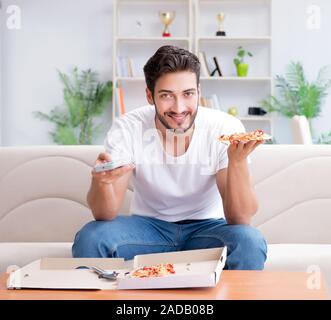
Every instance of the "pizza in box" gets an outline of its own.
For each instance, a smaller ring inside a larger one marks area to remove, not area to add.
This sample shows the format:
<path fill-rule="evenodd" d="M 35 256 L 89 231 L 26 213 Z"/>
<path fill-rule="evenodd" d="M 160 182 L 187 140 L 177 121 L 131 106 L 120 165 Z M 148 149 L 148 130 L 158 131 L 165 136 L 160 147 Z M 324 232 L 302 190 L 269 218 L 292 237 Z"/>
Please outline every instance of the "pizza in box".
<path fill-rule="evenodd" d="M 160 277 L 175 274 L 174 265 L 170 263 L 166 263 L 168 264 L 158 264 L 149 266 L 145 266 L 141 268 L 139 268 L 135 270 L 131 273 L 131 277 L 140 278 Z"/>

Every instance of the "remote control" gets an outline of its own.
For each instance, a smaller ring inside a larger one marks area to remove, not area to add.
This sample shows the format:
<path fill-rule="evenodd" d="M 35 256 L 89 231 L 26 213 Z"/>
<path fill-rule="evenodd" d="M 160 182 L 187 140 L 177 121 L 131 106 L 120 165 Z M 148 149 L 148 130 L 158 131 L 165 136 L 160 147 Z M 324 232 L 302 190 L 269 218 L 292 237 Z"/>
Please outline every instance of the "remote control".
<path fill-rule="evenodd" d="M 131 164 L 126 161 L 122 160 L 118 160 L 116 161 L 112 161 L 103 163 L 95 166 L 94 168 L 97 173 L 98 173 L 106 171 L 115 169 L 125 165 Z"/>

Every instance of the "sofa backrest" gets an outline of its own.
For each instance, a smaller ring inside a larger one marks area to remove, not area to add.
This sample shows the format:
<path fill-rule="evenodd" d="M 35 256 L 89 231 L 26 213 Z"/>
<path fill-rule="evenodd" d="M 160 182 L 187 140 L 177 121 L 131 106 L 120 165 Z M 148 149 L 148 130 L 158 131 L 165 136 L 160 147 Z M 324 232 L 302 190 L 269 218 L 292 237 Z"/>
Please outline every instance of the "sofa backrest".
<path fill-rule="evenodd" d="M 0 151 L 0 195 L 1 199 L 0 218 L 0 242 L 63 242 L 72 241 L 76 231 L 93 218 L 86 202 L 86 195 L 90 182 L 90 171 L 96 157 L 103 148 L 99 146 L 22 146 L 18 147 L 3 147 Z"/>
<path fill-rule="evenodd" d="M 18 147 L 0 147 L 0 242 L 72 242 L 76 232 L 93 217 L 86 203 L 86 194 L 89 188 L 91 175 L 91 168 L 99 153 L 103 151 L 103 146 L 22 146 Z M 252 155 L 251 173 L 260 204 L 259 210 L 253 221 L 253 225 L 260 229 L 270 243 L 331 243 L 331 189 L 329 185 L 331 178 L 331 146 L 323 145 L 263 145 L 256 149 Z M 128 214 L 132 193 L 129 189 L 121 213 Z"/>
<path fill-rule="evenodd" d="M 322 243 L 331 244 L 331 234 L 330 230 L 331 222 L 331 145 L 262 145 L 252 153 L 252 166 L 251 170 L 253 181 L 260 205 L 260 209 L 254 218 L 253 223 L 266 237 L 269 243 Z"/>

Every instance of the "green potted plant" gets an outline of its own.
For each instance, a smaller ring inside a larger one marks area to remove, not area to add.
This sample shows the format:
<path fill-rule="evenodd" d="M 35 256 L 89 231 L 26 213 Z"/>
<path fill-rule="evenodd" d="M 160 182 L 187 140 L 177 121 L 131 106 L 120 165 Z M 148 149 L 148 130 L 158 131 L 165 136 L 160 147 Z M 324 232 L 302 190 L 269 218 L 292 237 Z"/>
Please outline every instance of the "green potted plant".
<path fill-rule="evenodd" d="M 316 141 L 316 144 L 331 144 L 331 130 L 330 132 L 324 133 L 322 133 Z"/>
<path fill-rule="evenodd" d="M 312 119 L 318 117 L 321 112 L 321 107 L 324 99 L 327 95 L 331 84 L 331 80 L 327 78 L 328 72 L 328 66 L 324 67 L 319 70 L 317 78 L 315 81 L 309 82 L 306 77 L 304 72 L 302 63 L 298 62 L 291 62 L 286 68 L 287 69 L 285 76 L 281 76 L 277 75 L 275 79 L 275 84 L 277 91 L 277 97 L 272 95 L 262 101 L 261 106 L 270 112 L 277 112 L 286 117 L 291 118 L 295 116 L 302 116 L 306 117 L 309 123 L 311 134 L 313 134 L 312 125 Z"/>
<path fill-rule="evenodd" d="M 36 117 L 43 120 L 47 120 L 55 124 L 55 130 L 49 133 L 56 144 L 71 145 L 85 145 L 92 144 L 93 140 L 97 137 L 103 125 L 94 125 L 94 121 L 96 117 L 101 115 L 105 109 L 111 102 L 113 90 L 112 82 L 110 81 L 103 83 L 98 82 L 98 77 L 97 73 L 90 70 L 90 69 L 79 72 L 75 67 L 70 75 L 58 71 L 59 76 L 64 88 L 63 90 L 65 109 L 57 106 L 52 109 L 49 114 L 38 111 L 32 112 Z"/>
<path fill-rule="evenodd" d="M 236 67 L 238 77 L 246 77 L 248 74 L 249 65 L 248 64 L 244 62 L 245 57 L 247 56 L 252 57 L 253 55 L 252 53 L 246 50 L 241 46 L 237 48 L 237 56 L 233 61 Z"/>

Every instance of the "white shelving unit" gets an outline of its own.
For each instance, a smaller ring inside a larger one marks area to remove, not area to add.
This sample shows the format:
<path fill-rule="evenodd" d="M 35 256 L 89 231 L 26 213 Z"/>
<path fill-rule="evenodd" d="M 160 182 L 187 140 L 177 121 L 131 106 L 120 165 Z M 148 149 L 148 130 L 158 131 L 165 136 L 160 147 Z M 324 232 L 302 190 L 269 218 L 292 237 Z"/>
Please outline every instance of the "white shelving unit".
<path fill-rule="evenodd" d="M 254 37 L 229 37 L 211 36 L 209 37 L 197 37 L 196 39 L 197 43 L 204 41 L 214 41 L 218 43 L 221 42 L 227 43 L 228 42 L 235 42 L 248 43 L 265 42 L 269 42 L 271 41 L 271 37 L 270 36 Z M 204 1 L 202 0 L 201 0 L 199 1 Z"/>
<path fill-rule="evenodd" d="M 188 37 L 175 37 L 177 38 L 171 37 L 169 38 L 163 37 L 123 37 L 119 37 L 116 39 L 118 43 L 129 42 L 160 42 L 160 41 L 164 43 L 168 42 L 181 41 L 186 41 L 190 42 L 190 38 Z"/>
<path fill-rule="evenodd" d="M 269 82 L 273 79 L 270 77 L 242 77 L 228 76 L 224 76 L 222 77 L 200 77 L 200 80 L 217 81 L 227 81 L 246 82 Z"/>
<path fill-rule="evenodd" d="M 268 94 L 272 94 L 272 58 L 271 53 L 272 41 L 271 20 L 272 0 L 114 0 L 113 19 L 113 83 L 115 88 L 119 85 L 123 87 L 126 110 L 129 111 L 146 103 L 143 67 L 149 57 L 161 46 L 165 44 L 172 44 L 180 46 L 196 53 L 203 50 L 210 58 L 217 56 L 224 77 L 201 77 L 202 96 L 208 96 L 214 93 L 218 95 L 222 109 L 226 112 L 229 107 L 236 106 L 239 112 L 238 116 L 244 123 L 247 130 L 261 128 L 273 134 L 273 121 L 271 116 L 248 116 L 247 111 L 249 106 L 257 106 L 259 101 L 265 98 Z M 233 59 L 236 55 L 238 45 L 242 46 L 253 53 L 253 57 L 247 60 L 250 66 L 248 77 L 236 77 Z M 116 58 L 120 56 L 129 56 L 133 59 L 137 73 L 134 77 L 120 76 L 117 71 L 117 63 Z M 167 38 L 161 36 L 163 27 L 159 17 L 159 10 L 176 11 L 176 16 L 170 27 L 171 37 Z M 215 36 L 218 26 L 216 14 L 222 11 L 226 13 L 224 24 L 227 35 L 223 37 Z M 113 99 L 113 117 L 115 117 L 115 93 Z"/>
<path fill-rule="evenodd" d="M 143 67 L 147 60 L 160 46 L 168 44 L 177 45 L 193 51 L 193 7 L 192 0 L 114 0 L 113 19 L 113 84 L 115 89 L 119 85 L 123 87 L 126 110 L 131 110 L 147 103 L 145 96 L 145 85 L 143 73 Z M 136 71 L 140 71 L 133 77 L 128 77 L 118 76 L 117 63 L 117 56 L 130 56 L 134 61 Z M 170 38 L 162 37 L 163 25 L 159 17 L 159 10 L 168 11 L 176 11 L 176 16 L 169 28 L 172 35 Z M 113 98 L 113 118 L 115 117 L 116 103 L 114 93 Z M 126 94 L 130 91 L 130 95 Z"/>
<path fill-rule="evenodd" d="M 216 93 L 220 101 L 221 107 L 225 112 L 231 107 L 237 107 L 239 114 L 239 118 L 244 124 L 247 130 L 261 128 L 273 134 L 273 121 L 272 116 L 248 116 L 248 107 L 257 106 L 260 100 L 264 99 L 267 95 L 272 93 L 272 58 L 271 54 L 272 44 L 272 37 L 271 22 L 272 0 L 195 0 L 195 54 L 203 50 L 211 63 L 211 58 L 216 56 L 219 62 L 223 77 L 201 77 L 201 84 L 203 95 L 207 96 Z M 253 53 L 253 57 L 246 60 L 250 66 L 248 77 L 237 77 L 233 60 L 236 55 L 238 46 L 242 46 Z M 217 13 L 225 12 L 224 28 L 227 36 L 216 36 L 218 26 Z"/>

